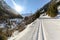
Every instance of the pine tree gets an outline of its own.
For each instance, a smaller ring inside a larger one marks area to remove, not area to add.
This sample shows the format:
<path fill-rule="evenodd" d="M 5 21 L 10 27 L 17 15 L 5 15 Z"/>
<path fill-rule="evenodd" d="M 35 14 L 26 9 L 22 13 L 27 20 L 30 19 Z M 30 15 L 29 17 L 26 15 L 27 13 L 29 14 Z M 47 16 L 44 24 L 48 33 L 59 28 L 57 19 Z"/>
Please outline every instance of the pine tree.
<path fill-rule="evenodd" d="M 58 12 L 57 10 L 57 6 L 56 3 L 52 2 L 49 6 L 47 12 L 46 12 L 48 16 L 53 17 L 57 16 Z"/>

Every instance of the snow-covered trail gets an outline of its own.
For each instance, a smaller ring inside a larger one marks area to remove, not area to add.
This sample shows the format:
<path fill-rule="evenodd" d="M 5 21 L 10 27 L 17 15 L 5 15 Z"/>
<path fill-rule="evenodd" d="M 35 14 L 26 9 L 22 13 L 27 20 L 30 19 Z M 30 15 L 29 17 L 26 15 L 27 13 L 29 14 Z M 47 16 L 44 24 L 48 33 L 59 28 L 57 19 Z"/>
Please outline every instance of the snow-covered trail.
<path fill-rule="evenodd" d="M 41 23 L 39 19 L 36 20 L 32 23 L 26 26 L 28 27 L 23 31 L 19 33 L 16 34 L 18 35 L 15 35 L 8 39 L 9 40 L 40 40 L 41 39 L 42 40 L 41 33 L 42 35 L 41 31 L 41 27 L 40 29 L 41 25 L 40 23 Z"/>
<path fill-rule="evenodd" d="M 45 19 L 41 21 L 43 22 L 42 23 L 44 28 L 46 40 L 60 40 L 60 19 Z"/>
<path fill-rule="evenodd" d="M 12 35 L 12 37 L 7 40 L 60 40 L 60 19 L 38 19 L 36 20 L 30 24 L 26 26 L 28 27 L 23 31 L 19 33 L 15 34 L 17 35 Z"/>

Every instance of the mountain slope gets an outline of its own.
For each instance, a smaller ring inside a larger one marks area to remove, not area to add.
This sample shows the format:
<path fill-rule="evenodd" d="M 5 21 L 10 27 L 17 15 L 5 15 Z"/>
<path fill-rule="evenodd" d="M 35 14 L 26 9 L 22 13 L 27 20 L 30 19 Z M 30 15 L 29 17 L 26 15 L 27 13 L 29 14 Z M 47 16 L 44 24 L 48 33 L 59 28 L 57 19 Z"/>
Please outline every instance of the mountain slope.
<path fill-rule="evenodd" d="M 12 18 L 22 18 L 22 16 L 17 12 L 9 6 L 8 6 L 4 0 L 0 0 L 0 16 L 5 15 L 6 16 L 7 14 L 7 17 Z"/>

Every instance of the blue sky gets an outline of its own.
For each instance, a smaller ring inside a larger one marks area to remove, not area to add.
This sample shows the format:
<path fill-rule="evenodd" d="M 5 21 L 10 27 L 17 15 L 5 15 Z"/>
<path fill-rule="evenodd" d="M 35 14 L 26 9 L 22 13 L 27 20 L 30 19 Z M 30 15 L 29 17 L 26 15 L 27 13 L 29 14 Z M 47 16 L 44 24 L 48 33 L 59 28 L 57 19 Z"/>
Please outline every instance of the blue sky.
<path fill-rule="evenodd" d="M 36 10 L 40 9 L 40 8 L 48 2 L 51 0 L 14 0 L 17 5 L 24 7 L 24 11 L 18 12 L 21 14 L 33 13 L 37 11 Z M 13 8 L 14 8 L 14 5 L 11 0 L 5 0 L 7 4 Z"/>

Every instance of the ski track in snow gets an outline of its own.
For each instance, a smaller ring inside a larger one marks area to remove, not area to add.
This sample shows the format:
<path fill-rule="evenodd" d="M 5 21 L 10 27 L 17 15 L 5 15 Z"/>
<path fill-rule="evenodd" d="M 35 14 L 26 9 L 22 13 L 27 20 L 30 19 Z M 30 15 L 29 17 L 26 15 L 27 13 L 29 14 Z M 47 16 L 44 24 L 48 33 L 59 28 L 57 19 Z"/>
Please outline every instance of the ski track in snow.
<path fill-rule="evenodd" d="M 60 40 L 60 19 L 36 19 L 35 21 L 28 25 L 27 25 L 26 29 L 25 29 L 21 32 L 16 32 L 18 33 L 14 34 L 9 38 L 7 39 L 10 40 Z"/>

